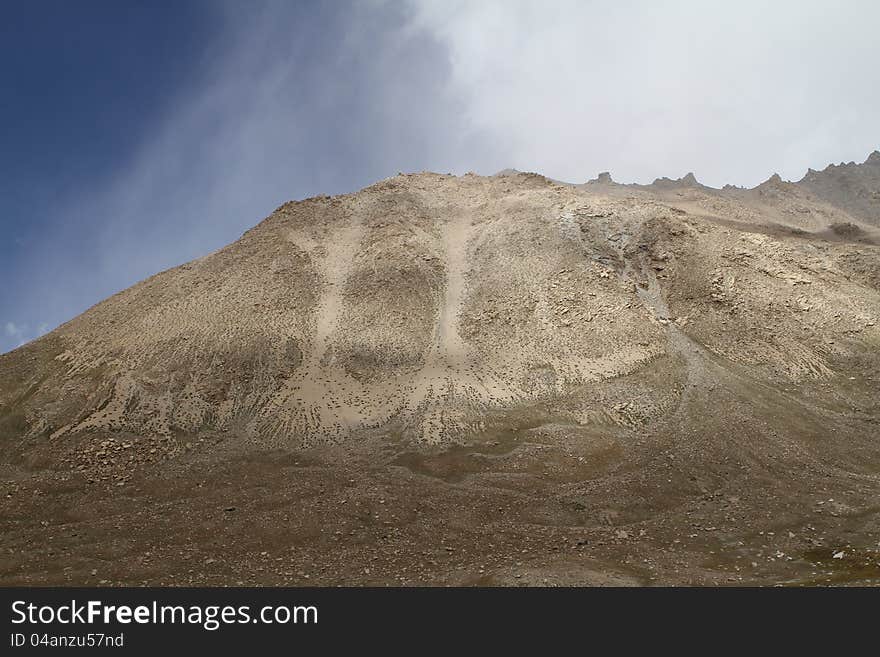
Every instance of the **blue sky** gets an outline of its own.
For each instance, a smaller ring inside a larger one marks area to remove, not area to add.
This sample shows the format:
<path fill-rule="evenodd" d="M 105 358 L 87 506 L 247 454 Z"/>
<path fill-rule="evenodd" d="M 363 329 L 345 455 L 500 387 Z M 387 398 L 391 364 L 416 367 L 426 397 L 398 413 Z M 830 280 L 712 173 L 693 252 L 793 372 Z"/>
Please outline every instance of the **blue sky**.
<path fill-rule="evenodd" d="M 646 182 L 691 171 L 708 184 L 755 184 L 775 171 L 790 179 L 831 162 L 861 160 L 880 144 L 880 48 L 876 34 L 880 5 L 870 1 L 749 3 L 655 2 L 382 1 L 294 2 L 24 0 L 0 6 L 0 327 L 1 353 L 66 321 L 102 299 L 154 273 L 202 255 L 231 242 L 286 200 L 354 190 L 401 171 L 493 172 L 509 166 L 578 182 L 609 169 L 617 180 Z"/>
<path fill-rule="evenodd" d="M 23 296 L 59 281 L 81 274 L 88 254 L 93 224 L 65 214 L 65 203 L 78 197 L 83 189 L 99 185 L 130 160 L 132 154 L 156 124 L 168 100 L 190 76 L 199 75 L 199 61 L 212 28 L 194 3 L 168 21 L 168 12 L 147 3 L 125 5 L 111 1 L 75 4 L 62 2 L 4 3 L 0 17 L 0 145 L 0 281 L 0 352 L 46 329 L 82 308 L 81 296 L 69 304 L 49 294 L 52 305 L 61 304 L 60 312 L 36 299 Z M 57 257 L 63 250 L 76 251 L 63 259 Z M 112 283 L 101 290 L 112 290 Z"/>

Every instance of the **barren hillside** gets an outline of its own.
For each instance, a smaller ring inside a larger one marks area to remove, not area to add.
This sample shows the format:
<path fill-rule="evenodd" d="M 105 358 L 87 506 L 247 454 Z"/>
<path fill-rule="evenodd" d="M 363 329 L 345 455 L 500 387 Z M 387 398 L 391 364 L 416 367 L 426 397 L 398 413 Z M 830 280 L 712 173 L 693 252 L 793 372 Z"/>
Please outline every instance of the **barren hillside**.
<path fill-rule="evenodd" d="M 175 566 L 113 571 L 106 582 L 234 582 L 237 577 L 196 555 L 220 535 L 227 560 L 239 564 L 294 542 L 310 554 L 305 563 L 262 572 L 260 583 L 310 582 L 487 583 L 592 583 L 820 581 L 829 567 L 843 581 L 878 582 L 880 468 L 880 152 L 863 163 L 830 167 L 791 184 L 774 177 L 754 189 L 702 187 L 693 176 L 646 185 L 619 185 L 605 175 L 584 184 L 561 184 L 539 175 L 507 171 L 495 176 L 399 175 L 353 194 L 287 203 L 229 247 L 136 284 L 45 336 L 0 358 L 0 454 L 7 490 L 2 517 L 5 559 L 0 576 L 6 582 L 89 582 L 96 554 L 69 572 L 51 566 L 53 555 L 114 546 L 113 554 L 148 549 Z M 79 508 L 86 499 L 115 510 L 112 522 Z M 165 509 L 137 525 L 128 509 Z M 463 561 L 445 570 L 420 550 Z M 290 509 L 308 498 L 321 522 Z M 376 564 L 365 556 L 377 540 L 388 548 Z M 222 509 L 250 508 L 245 525 Z M 154 530 L 160 526 L 178 538 L 158 541 Z M 857 557 L 829 561 L 830 549 Z M 283 525 L 287 533 L 252 537 Z M 235 505 L 210 495 L 240 496 Z"/>

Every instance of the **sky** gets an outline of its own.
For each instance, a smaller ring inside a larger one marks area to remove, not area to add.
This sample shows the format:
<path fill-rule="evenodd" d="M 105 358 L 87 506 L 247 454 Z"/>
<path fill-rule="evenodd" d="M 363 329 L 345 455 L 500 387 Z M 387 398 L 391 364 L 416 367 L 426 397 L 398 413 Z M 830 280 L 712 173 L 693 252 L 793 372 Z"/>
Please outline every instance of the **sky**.
<path fill-rule="evenodd" d="M 560 180 L 582 182 L 607 169 L 620 182 L 648 182 L 693 171 L 701 182 L 718 188 L 726 183 L 753 186 L 776 172 L 792 181 L 831 162 L 860 161 L 880 145 L 880 4 L 871 0 L 755 2 L 667 1 L 368 0 L 335 2 L 172 0 L 19 0 L 0 7 L 0 354 L 35 338 L 135 282 L 229 244 L 287 200 L 351 192 L 399 172 L 424 171 L 490 174 L 505 168 L 536 171 Z"/>

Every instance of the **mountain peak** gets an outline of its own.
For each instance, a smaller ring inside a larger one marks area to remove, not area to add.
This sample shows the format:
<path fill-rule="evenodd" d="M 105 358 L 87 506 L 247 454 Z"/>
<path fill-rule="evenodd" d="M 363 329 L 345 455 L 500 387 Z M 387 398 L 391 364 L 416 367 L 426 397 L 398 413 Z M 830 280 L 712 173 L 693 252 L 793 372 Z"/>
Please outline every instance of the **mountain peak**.
<path fill-rule="evenodd" d="M 851 217 L 875 226 L 880 226 L 880 151 L 874 150 L 862 164 L 851 162 L 837 165 L 831 164 L 820 172 L 810 170 L 798 184 L 812 194 L 848 213 Z"/>

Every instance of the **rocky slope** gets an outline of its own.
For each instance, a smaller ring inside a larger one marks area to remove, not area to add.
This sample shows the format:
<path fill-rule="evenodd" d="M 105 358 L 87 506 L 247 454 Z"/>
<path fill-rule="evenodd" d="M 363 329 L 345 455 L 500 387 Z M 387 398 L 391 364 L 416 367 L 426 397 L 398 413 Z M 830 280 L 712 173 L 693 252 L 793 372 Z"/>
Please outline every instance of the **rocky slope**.
<path fill-rule="evenodd" d="M 874 151 L 862 165 L 853 162 L 830 165 L 820 172 L 810 170 L 798 185 L 823 200 L 843 209 L 856 218 L 875 227 L 880 226 L 880 151 Z"/>
<path fill-rule="evenodd" d="M 39 340 L 0 358 L 0 425 L 7 453 L 45 442 L 61 445 L 78 435 L 126 435 L 169 445 L 206 432 L 231 433 L 256 444 L 289 447 L 350 440 L 361 429 L 392 425 L 414 441 L 462 441 L 504 411 L 541 403 L 563 403 L 572 422 L 646 423 L 675 407 L 687 376 L 682 371 L 654 389 L 602 401 L 579 394 L 584 384 L 616 380 L 663 361 L 688 363 L 675 340 L 684 335 L 711 356 L 773 386 L 808 380 L 833 383 L 846 378 L 851 362 L 874 358 L 880 338 L 877 241 L 879 217 L 871 206 L 880 184 L 877 152 L 864 163 L 812 173 L 796 186 L 774 178 L 752 190 L 704 188 L 690 175 L 641 187 L 592 182 L 581 186 L 560 185 L 535 174 L 506 173 L 492 178 L 405 174 L 347 196 L 287 203 L 230 247 L 147 280 L 111 298 Z"/>
<path fill-rule="evenodd" d="M 791 184 L 774 177 L 754 189 L 704 187 L 693 176 L 646 185 L 619 185 L 605 173 L 585 184 L 561 184 L 539 175 L 506 171 L 495 176 L 399 175 L 353 194 L 287 203 L 232 245 L 122 291 L 51 333 L 0 358 L 0 463 L 8 483 L 48 471 L 68 482 L 71 473 L 93 486 L 115 486 L 185 471 L 194 483 L 229 451 L 317 448 L 352 481 L 373 466 L 391 483 L 437 495 L 437 518 L 449 518 L 440 490 L 412 477 L 494 482 L 465 499 L 494 499 L 500 490 L 519 490 L 530 502 L 505 500 L 500 508 L 525 504 L 528 526 L 613 525 L 618 544 L 633 535 L 632 523 L 661 521 L 665 509 L 676 509 L 668 540 L 701 512 L 713 527 L 731 511 L 693 511 L 688 500 L 754 497 L 752 517 L 780 517 L 839 486 L 868 537 L 878 530 L 874 506 L 880 462 L 880 214 L 880 153 L 863 164 L 828 168 Z M 26 544 L 37 539 L 18 524 L 30 518 L 24 501 L 4 516 Z M 795 501 L 766 506 L 777 488 L 785 488 Z M 357 453 L 370 462 L 359 470 L 344 460 Z M 674 559 L 666 564 L 667 581 L 676 581 Z"/>

